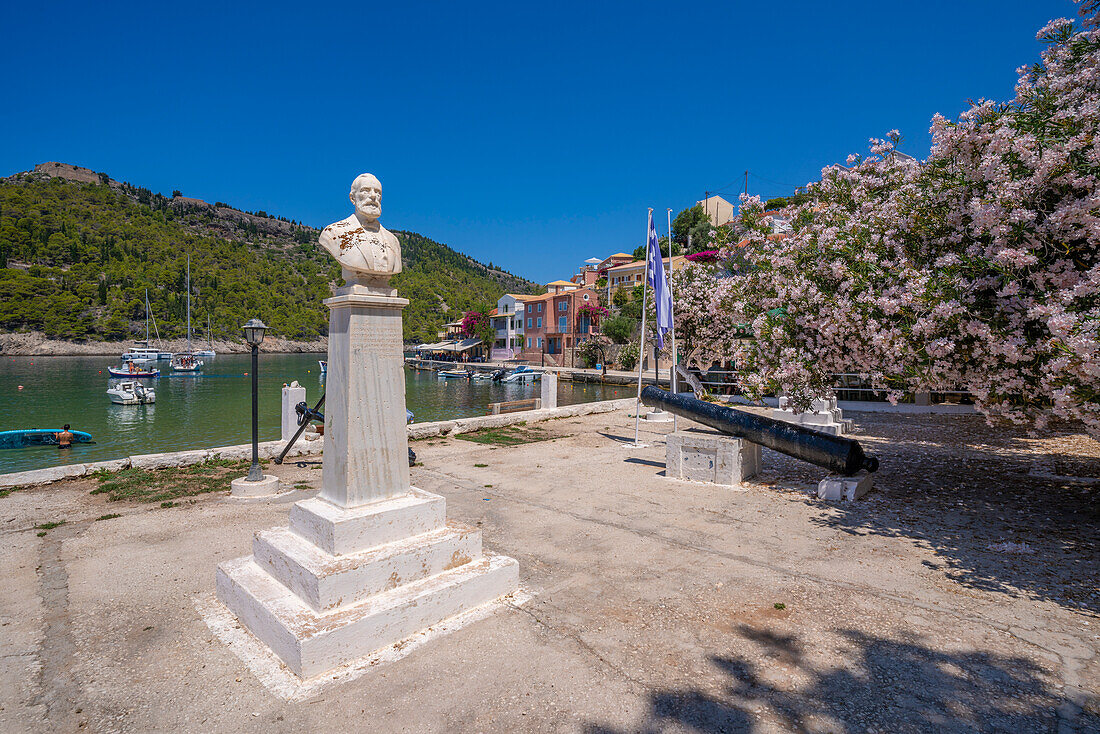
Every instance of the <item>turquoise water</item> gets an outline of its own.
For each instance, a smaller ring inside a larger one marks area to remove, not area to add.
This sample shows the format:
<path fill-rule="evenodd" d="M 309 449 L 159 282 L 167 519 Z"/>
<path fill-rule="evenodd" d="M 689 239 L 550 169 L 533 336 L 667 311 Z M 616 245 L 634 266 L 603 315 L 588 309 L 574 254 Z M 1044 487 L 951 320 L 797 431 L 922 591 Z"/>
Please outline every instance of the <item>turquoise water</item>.
<path fill-rule="evenodd" d="M 145 382 L 156 388 L 156 404 L 128 406 L 112 404 L 105 392 L 109 384 L 107 366 L 118 362 L 108 357 L 1 357 L 0 367 L 0 430 L 61 427 L 65 423 L 92 434 L 95 444 L 79 444 L 70 450 L 47 447 L 0 450 L 0 473 L 119 458 L 136 454 L 204 448 L 246 443 L 251 440 L 251 356 L 246 354 L 208 358 L 200 375 L 173 374 L 165 361 L 159 363 L 163 377 Z M 406 403 L 419 422 L 487 414 L 488 403 L 534 397 L 540 395 L 540 384 L 502 384 L 485 381 L 443 380 L 431 373 L 406 369 Z M 261 354 L 259 364 L 259 436 L 262 441 L 279 439 L 281 385 L 297 379 L 307 390 L 307 400 L 312 407 L 323 390 L 316 354 Z M 559 383 L 559 405 L 622 397 L 623 387 Z"/>

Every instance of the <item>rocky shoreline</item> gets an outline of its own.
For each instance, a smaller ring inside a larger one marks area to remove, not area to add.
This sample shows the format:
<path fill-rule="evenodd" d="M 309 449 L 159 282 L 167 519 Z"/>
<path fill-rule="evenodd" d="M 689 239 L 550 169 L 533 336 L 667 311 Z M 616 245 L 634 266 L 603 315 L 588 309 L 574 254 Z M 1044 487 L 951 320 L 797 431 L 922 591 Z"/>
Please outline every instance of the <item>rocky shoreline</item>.
<path fill-rule="evenodd" d="M 90 341 L 80 342 L 51 339 L 40 332 L 0 334 L 0 356 L 119 356 L 133 346 L 135 340 L 121 341 Z M 261 351 L 272 353 L 327 353 L 327 336 L 312 342 L 290 340 L 268 336 L 261 345 Z M 249 347 L 245 342 L 214 340 L 213 350 L 220 354 L 249 352 Z M 165 351 L 176 352 L 185 351 L 188 345 L 184 339 L 158 341 L 157 346 Z M 192 341 L 193 350 L 209 349 L 209 343 L 205 341 Z"/>

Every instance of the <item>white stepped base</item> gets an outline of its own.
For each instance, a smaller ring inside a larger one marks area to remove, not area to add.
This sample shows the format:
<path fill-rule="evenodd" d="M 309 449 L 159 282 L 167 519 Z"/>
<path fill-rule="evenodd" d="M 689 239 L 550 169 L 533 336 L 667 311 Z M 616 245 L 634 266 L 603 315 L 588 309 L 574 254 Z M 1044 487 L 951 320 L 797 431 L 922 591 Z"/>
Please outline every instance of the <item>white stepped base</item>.
<path fill-rule="evenodd" d="M 313 677 L 352 661 L 456 615 L 514 592 L 518 585 L 518 563 L 510 557 L 488 555 L 448 571 L 369 596 L 358 604 L 341 606 L 327 613 L 318 613 L 264 570 L 249 556 L 219 564 L 216 581 L 217 596 L 257 638 L 264 642 L 299 677 Z"/>
<path fill-rule="evenodd" d="M 297 595 L 316 612 L 323 612 L 341 605 L 354 604 L 372 595 L 458 567 L 480 557 L 482 553 L 480 532 L 459 523 L 448 523 L 437 530 L 381 545 L 351 555 L 333 556 L 284 527 L 256 533 L 253 543 L 253 558 L 260 567 Z"/>

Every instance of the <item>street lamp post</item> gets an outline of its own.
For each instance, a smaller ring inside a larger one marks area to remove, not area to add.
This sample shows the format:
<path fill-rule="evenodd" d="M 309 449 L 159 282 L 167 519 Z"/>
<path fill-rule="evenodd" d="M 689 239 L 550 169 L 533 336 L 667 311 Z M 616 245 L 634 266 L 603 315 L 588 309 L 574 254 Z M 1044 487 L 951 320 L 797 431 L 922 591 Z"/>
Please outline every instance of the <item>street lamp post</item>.
<path fill-rule="evenodd" d="M 259 462 L 258 447 L 258 349 L 264 338 L 267 327 L 261 320 L 253 318 L 242 327 L 246 342 L 251 346 L 252 364 L 252 464 L 247 478 L 248 482 L 258 482 L 264 479 L 263 471 Z"/>

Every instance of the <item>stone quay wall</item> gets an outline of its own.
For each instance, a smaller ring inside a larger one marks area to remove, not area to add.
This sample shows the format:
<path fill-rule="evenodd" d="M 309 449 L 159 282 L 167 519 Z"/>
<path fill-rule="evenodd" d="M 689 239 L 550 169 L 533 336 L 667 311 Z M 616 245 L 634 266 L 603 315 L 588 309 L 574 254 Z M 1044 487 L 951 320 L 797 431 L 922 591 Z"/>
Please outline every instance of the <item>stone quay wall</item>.
<path fill-rule="evenodd" d="M 99 470 L 116 471 L 128 468 L 161 469 L 194 465 L 215 458 L 235 460 L 251 459 L 251 443 L 217 448 L 137 455 L 118 459 L 81 464 L 72 464 L 0 475 L 0 488 L 7 489 L 47 484 L 62 480 L 90 476 Z M 407 425 L 409 440 L 461 434 L 488 428 L 498 428 L 522 422 L 530 423 L 569 417 L 609 412 L 634 407 L 635 398 L 621 399 L 577 404 L 555 408 L 414 424 Z M 287 459 L 310 455 L 321 455 L 322 440 L 306 441 L 300 439 L 287 455 Z M 259 442 L 258 448 L 260 457 L 270 459 L 278 456 L 285 443 L 281 441 Z"/>

